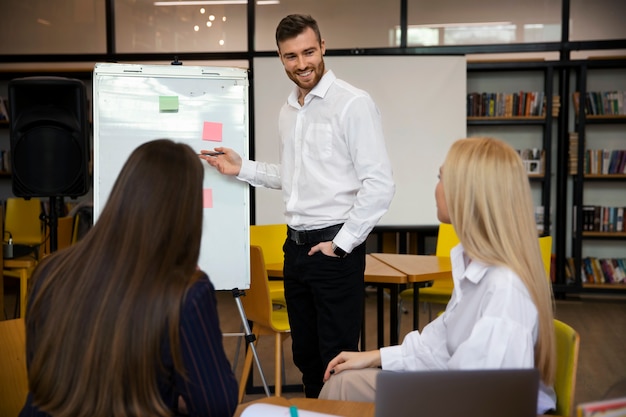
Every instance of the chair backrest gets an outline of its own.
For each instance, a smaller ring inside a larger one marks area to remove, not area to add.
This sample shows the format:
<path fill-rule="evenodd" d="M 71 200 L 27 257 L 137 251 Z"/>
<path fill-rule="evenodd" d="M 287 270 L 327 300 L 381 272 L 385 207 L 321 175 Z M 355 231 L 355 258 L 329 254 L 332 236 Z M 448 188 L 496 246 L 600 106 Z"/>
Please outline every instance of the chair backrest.
<path fill-rule="evenodd" d="M 26 365 L 25 326 L 24 319 L 17 319 L 0 321 L 0 370 L 0 412 L 0 416 L 17 416 L 25 402 L 28 391 L 28 385 Z"/>
<path fill-rule="evenodd" d="M 544 236 L 539 238 L 539 242 L 542 259 L 547 276 L 549 281 L 551 274 L 551 267 L 552 245 L 552 236 Z"/>
<path fill-rule="evenodd" d="M 246 295 L 240 298 L 248 320 L 267 327 L 272 327 L 271 320 L 271 313 L 273 308 L 271 300 L 267 274 L 265 266 L 263 251 L 261 247 L 257 245 L 250 245 L 250 288 L 245 291 Z"/>
<path fill-rule="evenodd" d="M 556 414 L 562 416 L 571 416 L 573 411 L 579 348 L 580 340 L 579 334 L 571 327 L 562 321 L 555 319 L 554 324 L 556 339 L 556 354 L 557 360 L 555 382 L 554 387 L 557 398 Z"/>
<path fill-rule="evenodd" d="M 267 225 L 250 225 L 250 245 L 256 245 L 262 248 L 265 263 L 280 263 L 284 262 L 283 245 L 286 239 L 287 231 L 287 224 L 271 224 Z"/>
<path fill-rule="evenodd" d="M 72 244 L 77 242 L 84 237 L 85 234 L 92 228 L 93 224 L 93 206 L 89 203 L 83 204 L 78 207 L 74 209 L 72 215 L 74 220 L 73 225 L 71 242 Z"/>
<path fill-rule="evenodd" d="M 436 256 L 441 256 L 450 257 L 450 250 L 459 243 L 459 239 L 455 232 L 454 228 L 451 224 L 441 223 L 439 226 L 436 249 Z"/>
<path fill-rule="evenodd" d="M 436 256 L 450 256 L 450 250 L 459 243 L 459 239 L 452 225 L 450 224 L 441 223 L 439 227 L 436 250 Z M 539 238 L 539 242 L 543 264 L 549 280 L 550 279 L 552 246 L 552 236 L 543 236 Z"/>
<path fill-rule="evenodd" d="M 57 250 L 63 249 L 69 246 L 73 243 L 72 240 L 74 221 L 73 217 L 66 216 L 57 218 Z M 46 253 L 49 254 L 51 253 L 50 246 L 51 237 L 50 236 L 50 229 L 51 228 L 47 227 L 48 238 L 46 240 Z"/>
<path fill-rule="evenodd" d="M 32 198 L 28 200 L 21 198 L 9 197 L 6 202 L 5 227 L 6 236 L 3 238 L 7 240 L 9 231 L 15 244 L 37 245 L 42 243 L 42 222 L 40 218 L 41 210 L 41 201 L 37 198 Z"/>

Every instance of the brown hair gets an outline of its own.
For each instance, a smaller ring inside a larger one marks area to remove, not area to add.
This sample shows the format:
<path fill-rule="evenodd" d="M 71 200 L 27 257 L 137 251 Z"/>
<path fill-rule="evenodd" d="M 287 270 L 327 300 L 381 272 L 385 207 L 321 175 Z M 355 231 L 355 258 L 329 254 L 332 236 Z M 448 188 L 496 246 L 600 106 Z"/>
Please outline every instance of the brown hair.
<path fill-rule="evenodd" d="M 34 293 L 27 312 L 27 347 L 29 354 L 29 387 L 36 405 L 42 410 L 56 417 L 83 416 L 166 416 L 171 414 L 159 394 L 156 375 L 164 370 L 161 361 L 161 343 L 168 333 L 176 369 L 183 373 L 178 334 L 180 307 L 186 290 L 194 280 L 199 254 L 202 226 L 202 193 L 203 167 L 195 152 L 187 145 L 161 139 L 143 144 L 133 151 L 121 171 L 97 222 L 80 242 L 54 254 L 41 263 L 33 275 Z"/>
<path fill-rule="evenodd" d="M 279 23 L 276 29 L 275 39 L 278 47 L 280 42 L 296 37 L 306 29 L 311 28 L 316 35 L 319 44 L 321 44 L 321 34 L 317 23 L 315 19 L 308 15 L 292 14 L 283 18 Z"/>

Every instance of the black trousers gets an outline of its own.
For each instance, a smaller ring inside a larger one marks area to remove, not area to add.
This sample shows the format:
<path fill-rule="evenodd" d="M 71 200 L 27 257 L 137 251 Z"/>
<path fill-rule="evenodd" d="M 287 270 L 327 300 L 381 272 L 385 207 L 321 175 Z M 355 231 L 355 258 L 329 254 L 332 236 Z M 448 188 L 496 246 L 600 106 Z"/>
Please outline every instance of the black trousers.
<path fill-rule="evenodd" d="M 288 238 L 284 244 L 285 260 L 284 268 L 285 294 L 291 330 L 293 358 L 295 364 L 301 372 L 306 397 L 317 398 L 323 384 L 323 375 L 329 361 L 342 351 L 358 351 L 359 339 L 363 317 L 364 295 L 365 243 L 357 247 L 346 258 L 330 257 L 318 252 L 312 256 L 308 255 L 310 248 L 318 243 L 299 245 Z"/>

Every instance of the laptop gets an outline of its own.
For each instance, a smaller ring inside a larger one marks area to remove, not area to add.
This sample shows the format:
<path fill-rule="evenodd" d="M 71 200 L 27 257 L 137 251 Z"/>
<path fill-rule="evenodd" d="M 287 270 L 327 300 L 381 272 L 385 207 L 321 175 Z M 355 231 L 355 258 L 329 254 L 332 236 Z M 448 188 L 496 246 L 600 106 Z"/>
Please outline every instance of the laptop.
<path fill-rule="evenodd" d="M 377 377 L 375 404 L 375 417 L 537 417 L 537 401 L 539 385 L 539 373 L 537 369 L 505 369 L 503 370 L 457 370 L 406 372 L 381 371 Z"/>

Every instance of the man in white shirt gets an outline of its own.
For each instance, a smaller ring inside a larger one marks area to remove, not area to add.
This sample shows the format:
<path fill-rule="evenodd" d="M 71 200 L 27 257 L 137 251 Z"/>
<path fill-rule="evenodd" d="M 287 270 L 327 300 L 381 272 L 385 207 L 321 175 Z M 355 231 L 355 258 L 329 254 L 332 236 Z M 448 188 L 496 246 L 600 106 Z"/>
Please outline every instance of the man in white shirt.
<path fill-rule="evenodd" d="M 284 271 L 285 293 L 291 329 L 294 362 L 301 372 L 306 397 L 317 397 L 322 386 L 324 371 L 329 361 L 341 351 L 357 351 L 363 312 L 363 281 L 365 266 L 365 239 L 389 207 L 395 191 L 391 167 L 386 150 L 379 111 L 368 94 L 337 78 L 333 72 L 325 69 L 324 61 L 325 45 L 315 20 L 309 16 L 289 15 L 279 22 L 276 32 L 278 53 L 287 75 L 296 85 L 279 114 L 280 164 L 270 164 L 243 159 L 230 148 L 214 148 L 223 155 L 201 157 L 224 174 L 232 175 L 253 185 L 282 190 L 288 234 L 284 247 L 285 257 Z"/>

